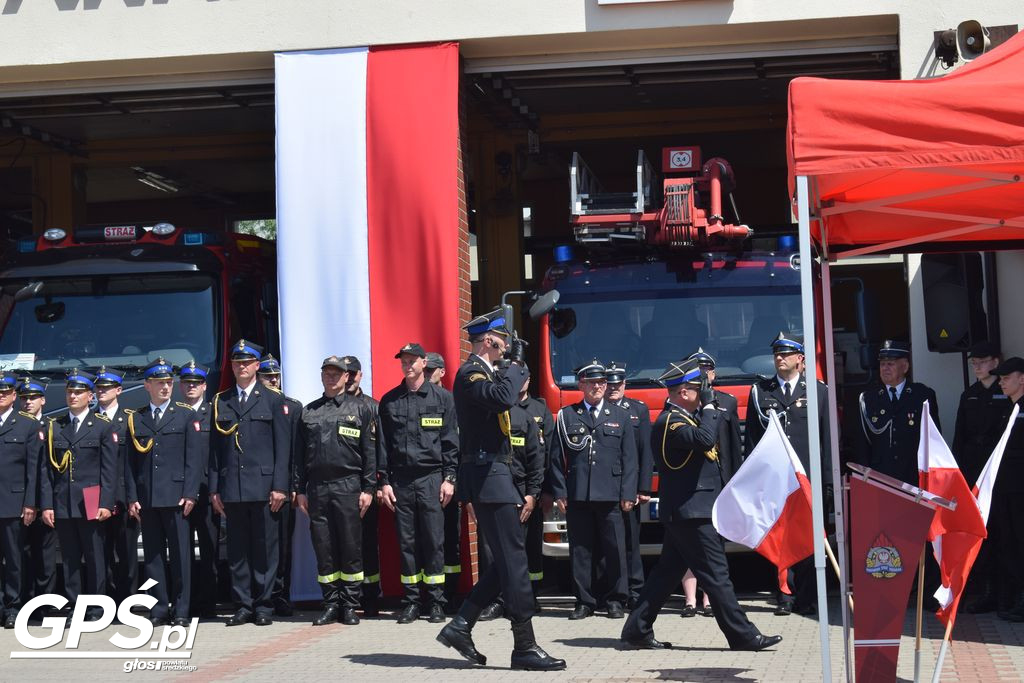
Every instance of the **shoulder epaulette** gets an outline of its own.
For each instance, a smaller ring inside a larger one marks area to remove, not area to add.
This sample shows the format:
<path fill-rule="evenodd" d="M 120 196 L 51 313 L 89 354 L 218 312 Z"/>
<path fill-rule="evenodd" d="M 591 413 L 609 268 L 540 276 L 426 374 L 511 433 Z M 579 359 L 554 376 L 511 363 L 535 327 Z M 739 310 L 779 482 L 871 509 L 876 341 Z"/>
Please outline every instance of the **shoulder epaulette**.
<path fill-rule="evenodd" d="M 25 417 L 35 420 L 36 416 L 30 413 L 23 411 L 18 411 L 19 414 Z"/>
<path fill-rule="evenodd" d="M 193 409 L 192 405 L 188 404 L 188 403 L 176 401 L 175 404 L 180 407 L 190 409 L 188 410 L 193 410 Z"/>
<path fill-rule="evenodd" d="M 283 391 L 274 387 L 268 385 L 264 385 L 264 388 L 269 390 L 280 395 L 283 395 Z"/>
<path fill-rule="evenodd" d="M 122 409 L 125 414 L 129 415 L 133 414 L 137 412 L 135 409 L 128 408 L 124 408 Z"/>
<path fill-rule="evenodd" d="M 487 379 L 487 375 L 482 372 L 475 372 L 469 374 L 467 378 L 471 382 L 473 382 Z"/>
<path fill-rule="evenodd" d="M 95 412 L 94 416 L 106 422 L 110 422 L 110 418 L 106 416 L 107 415 L 101 412 Z"/>
<path fill-rule="evenodd" d="M 223 396 L 227 395 L 230 397 L 232 390 L 230 389 L 226 389 L 215 394 L 215 398 L 219 398 Z"/>

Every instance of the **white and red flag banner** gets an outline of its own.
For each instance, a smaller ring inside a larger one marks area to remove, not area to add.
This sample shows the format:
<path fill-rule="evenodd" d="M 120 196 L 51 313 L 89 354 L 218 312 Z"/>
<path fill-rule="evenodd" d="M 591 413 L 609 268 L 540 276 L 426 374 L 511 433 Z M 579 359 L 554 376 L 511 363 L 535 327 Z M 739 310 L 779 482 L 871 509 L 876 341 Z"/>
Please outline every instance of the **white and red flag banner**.
<path fill-rule="evenodd" d="M 712 511 L 712 522 L 717 531 L 725 538 L 751 548 L 778 566 L 780 577 L 788 567 L 814 553 L 813 537 L 811 485 L 799 460 L 783 431 L 775 414 L 771 410 L 769 425 L 764 435 L 717 498 Z"/>

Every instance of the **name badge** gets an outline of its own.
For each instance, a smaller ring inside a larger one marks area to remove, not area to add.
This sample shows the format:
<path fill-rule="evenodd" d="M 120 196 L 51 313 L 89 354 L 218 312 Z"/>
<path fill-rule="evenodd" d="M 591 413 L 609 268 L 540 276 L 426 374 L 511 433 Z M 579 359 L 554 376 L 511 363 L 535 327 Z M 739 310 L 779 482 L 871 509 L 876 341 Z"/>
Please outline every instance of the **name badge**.
<path fill-rule="evenodd" d="M 525 437 L 510 436 L 511 445 L 514 447 L 521 447 L 525 446 Z"/>
<path fill-rule="evenodd" d="M 339 435 L 354 438 L 359 438 L 361 433 L 359 429 L 339 425 L 338 430 Z"/>
<path fill-rule="evenodd" d="M 443 418 L 433 417 L 422 417 L 420 422 L 421 426 L 425 428 L 432 427 L 442 427 Z"/>

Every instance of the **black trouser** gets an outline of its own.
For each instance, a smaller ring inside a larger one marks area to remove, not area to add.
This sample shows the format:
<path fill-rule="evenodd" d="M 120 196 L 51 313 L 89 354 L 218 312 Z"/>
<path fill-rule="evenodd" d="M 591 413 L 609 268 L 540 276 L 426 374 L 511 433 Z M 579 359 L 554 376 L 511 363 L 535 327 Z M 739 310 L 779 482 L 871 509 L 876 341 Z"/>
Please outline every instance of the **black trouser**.
<path fill-rule="evenodd" d="M 359 605 L 360 590 L 364 575 L 362 560 L 362 529 L 359 515 L 360 475 L 353 475 L 344 478 L 325 482 L 309 482 L 308 496 L 311 539 L 317 560 L 318 581 L 324 596 L 324 605 L 338 605 L 355 608 Z"/>
<path fill-rule="evenodd" d="M 995 532 L 994 536 L 990 536 L 984 543 L 990 544 L 994 563 L 1000 575 L 1000 583 L 1005 585 L 1004 590 L 1016 597 L 1016 593 L 1024 588 L 1024 501 L 1024 492 L 1007 491 L 997 483 L 997 488 L 994 493 L 993 498 L 989 529 Z"/>
<path fill-rule="evenodd" d="M 367 510 L 361 521 L 361 537 L 362 561 L 364 577 L 361 590 L 362 598 L 365 604 L 372 605 L 376 603 L 381 596 L 379 542 L 379 515 L 380 507 L 375 498 Z"/>
<path fill-rule="evenodd" d="M 723 541 L 711 524 L 710 519 L 701 519 L 663 522 L 664 536 L 661 555 L 624 627 L 622 637 L 628 640 L 637 640 L 653 633 L 653 625 L 666 600 L 678 586 L 687 569 L 691 569 L 705 593 L 710 597 L 713 612 L 720 628 L 725 635 L 731 647 L 740 647 L 755 638 L 760 632 L 748 619 L 738 603 L 729 575 Z"/>
<path fill-rule="evenodd" d="M 23 593 L 25 597 L 56 593 L 57 584 L 56 565 L 57 543 L 57 535 L 55 529 L 46 525 L 38 514 L 36 520 L 28 527 L 24 536 L 27 561 L 26 570 L 22 572 L 23 582 Z"/>
<path fill-rule="evenodd" d="M 776 596 L 778 605 L 784 604 L 802 606 L 816 605 L 817 595 L 816 574 L 813 555 L 799 561 L 790 567 L 787 572 L 787 583 L 791 593 L 787 595 L 779 589 Z M 774 572 L 775 582 L 778 583 L 778 571 Z"/>
<path fill-rule="evenodd" d="M 196 504 L 187 518 L 190 529 L 190 541 L 194 533 L 198 541 L 199 557 L 196 561 L 193 569 L 196 580 L 192 585 L 196 593 L 193 600 L 199 611 L 210 611 L 216 609 L 219 583 L 219 570 L 218 566 L 220 529 L 221 517 L 213 511 L 213 507 L 209 502 L 208 486 L 204 484 L 200 488 Z"/>
<path fill-rule="evenodd" d="M 238 608 L 268 616 L 273 611 L 272 592 L 277 570 L 279 555 L 278 545 L 279 513 L 272 513 L 266 501 L 224 503 L 227 526 L 228 559 L 232 577 L 232 596 Z"/>
<path fill-rule="evenodd" d="M 119 504 L 120 512 L 106 521 L 105 544 L 105 555 L 107 566 L 107 588 L 116 605 L 135 592 L 137 586 L 138 570 L 138 543 L 140 531 L 139 522 L 128 514 L 125 506 Z"/>
<path fill-rule="evenodd" d="M 271 598 L 275 604 L 290 603 L 292 544 L 295 527 L 295 514 L 291 506 L 290 501 L 286 501 L 279 512 L 278 532 L 279 538 L 279 549 L 278 566 Z"/>
<path fill-rule="evenodd" d="M 453 498 L 444 509 L 444 546 L 443 553 L 444 563 L 443 570 L 445 579 L 444 584 L 444 593 L 449 604 L 457 594 L 461 573 L 461 511 L 458 502 Z"/>
<path fill-rule="evenodd" d="M 528 561 L 529 576 L 535 597 L 539 592 L 541 584 L 544 577 L 543 570 L 544 566 L 543 555 L 543 511 L 538 501 L 526 523 L 526 532 L 525 545 Z"/>
<path fill-rule="evenodd" d="M 22 593 L 24 569 L 24 543 L 25 527 L 22 522 L 21 518 L 2 518 L 0 522 L 0 560 L 3 564 L 3 575 L 2 612 L 4 617 L 17 612 L 22 605 Z"/>
<path fill-rule="evenodd" d="M 514 624 L 529 620 L 533 615 L 533 596 L 530 583 L 525 545 L 525 527 L 519 520 L 519 508 L 513 504 L 474 503 L 478 531 L 482 532 L 492 556 L 492 560 L 465 600 L 481 610 L 496 600 L 499 595 L 503 596 L 507 615 Z"/>
<path fill-rule="evenodd" d="M 190 619 L 192 547 L 189 525 L 180 507 L 145 508 L 141 511 L 145 574 L 158 583 L 148 591 L 158 600 L 149 613 L 151 617 L 166 617 L 172 612 L 174 618 Z M 169 571 L 164 561 L 169 555 Z"/>
<path fill-rule="evenodd" d="M 431 604 L 445 605 L 444 588 L 444 514 L 439 498 L 442 476 L 440 470 L 426 474 L 408 474 L 400 471 L 392 474 L 391 481 L 396 498 L 395 521 L 399 547 L 401 579 L 404 590 L 403 604 L 419 604 L 420 583 L 423 583 Z"/>
<path fill-rule="evenodd" d="M 60 546 L 65 582 L 65 592 L 73 605 L 82 593 L 94 595 L 106 594 L 106 572 L 104 548 L 105 523 L 83 518 L 63 518 L 54 520 Z M 84 581 L 82 575 L 83 568 L 85 573 Z"/>
<path fill-rule="evenodd" d="M 622 512 L 624 528 L 626 563 L 628 586 L 628 596 L 630 600 L 635 601 L 644 585 L 644 573 L 643 562 L 640 547 L 640 531 L 642 525 L 639 506 L 635 506 L 632 510 Z"/>
<path fill-rule="evenodd" d="M 607 601 L 625 602 L 628 588 L 624 547 L 625 543 L 623 521 L 619 502 L 568 501 L 566 517 L 571 562 L 577 603 L 594 609 L 597 601 L 593 584 L 594 568 L 594 549 L 599 546 L 604 562 L 606 584 L 609 589 Z"/>

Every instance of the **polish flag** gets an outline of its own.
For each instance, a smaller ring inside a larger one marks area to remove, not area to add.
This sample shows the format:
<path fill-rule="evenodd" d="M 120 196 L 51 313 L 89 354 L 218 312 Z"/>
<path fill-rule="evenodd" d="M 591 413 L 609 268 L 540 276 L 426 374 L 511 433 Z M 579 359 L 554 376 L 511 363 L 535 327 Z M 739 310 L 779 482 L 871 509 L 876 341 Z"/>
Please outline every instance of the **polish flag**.
<path fill-rule="evenodd" d="M 934 595 L 940 606 L 936 615 L 946 627 L 954 623 L 959 602 L 963 594 L 965 583 L 987 533 L 985 529 L 991 508 L 992 493 L 1004 451 L 1019 412 L 1019 406 L 1015 405 L 1003 434 L 982 471 L 974 488 L 967 497 L 958 499 L 957 513 L 963 508 L 967 511 L 968 522 L 958 523 L 948 520 L 941 522 L 941 526 L 953 527 L 932 539 L 934 554 L 940 565 L 942 584 Z M 935 457 L 927 480 L 931 483 L 937 468 Z M 933 521 L 930 537 L 938 525 Z M 921 471 L 922 487 L 925 480 L 925 472 Z M 934 448 L 927 455 L 934 456 Z M 948 494 L 938 493 L 944 497 Z M 924 412 L 927 416 L 927 407 Z"/>
<path fill-rule="evenodd" d="M 712 509 L 712 522 L 717 531 L 725 538 L 753 549 L 777 566 L 781 577 L 789 567 L 813 553 L 813 535 L 811 485 L 799 460 L 782 430 L 775 413 L 771 410 L 769 427 L 760 441 L 719 495 Z"/>

